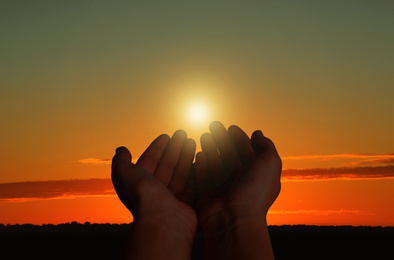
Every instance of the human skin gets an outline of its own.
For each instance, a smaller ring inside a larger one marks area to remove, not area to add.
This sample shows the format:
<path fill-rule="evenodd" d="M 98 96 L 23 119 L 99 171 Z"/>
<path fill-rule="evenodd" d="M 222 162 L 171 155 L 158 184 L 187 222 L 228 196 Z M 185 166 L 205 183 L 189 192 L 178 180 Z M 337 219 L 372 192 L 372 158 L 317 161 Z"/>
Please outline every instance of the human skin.
<path fill-rule="evenodd" d="M 274 259 L 273 253 L 266 222 L 266 213 L 279 194 L 280 190 L 281 160 L 272 141 L 265 137 L 261 131 L 255 131 L 250 138 L 237 126 L 230 126 L 228 132 L 220 122 L 213 122 L 210 126 L 210 133 L 206 133 L 201 136 L 202 151 L 197 154 L 194 166 L 197 194 L 196 210 L 198 214 L 198 220 L 204 235 L 204 253 L 205 259 Z"/>
<path fill-rule="evenodd" d="M 210 125 L 211 133 L 204 134 L 201 138 L 202 152 L 197 154 L 194 166 L 194 191 L 190 193 L 190 172 L 195 150 L 195 141 L 187 139 L 184 131 L 176 131 L 171 139 L 166 135 L 159 136 L 147 149 L 136 164 L 131 163 L 131 155 L 127 148 L 119 147 L 112 161 L 112 179 L 118 196 L 134 216 L 134 224 L 130 234 L 125 259 L 190 259 L 193 240 L 199 223 L 204 234 L 205 248 L 205 259 L 274 259 L 266 222 L 266 213 L 280 192 L 281 161 L 273 143 L 259 131 L 254 132 L 251 139 L 237 126 L 231 126 L 227 131 L 221 123 L 215 122 Z"/>
<path fill-rule="evenodd" d="M 197 216 L 192 206 L 193 200 L 193 194 L 186 192 L 186 186 L 188 182 L 195 151 L 196 145 L 192 139 L 188 139 L 185 131 L 177 130 L 171 138 L 165 134 L 156 138 L 134 165 L 131 161 L 131 154 L 127 148 L 119 146 L 112 161 L 112 179 L 116 192 L 123 203 L 133 215 L 134 221 L 124 258 L 129 259 L 190 259 L 193 241 L 198 224 Z"/>

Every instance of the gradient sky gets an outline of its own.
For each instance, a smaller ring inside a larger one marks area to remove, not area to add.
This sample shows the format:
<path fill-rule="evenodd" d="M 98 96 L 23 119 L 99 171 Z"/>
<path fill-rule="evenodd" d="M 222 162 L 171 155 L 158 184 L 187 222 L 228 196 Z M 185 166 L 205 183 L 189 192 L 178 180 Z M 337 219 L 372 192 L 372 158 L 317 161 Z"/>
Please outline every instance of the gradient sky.
<path fill-rule="evenodd" d="M 226 126 L 237 124 L 249 134 L 259 128 L 275 142 L 284 164 L 282 193 L 269 214 L 269 224 L 368 225 L 394 225 L 394 134 L 394 3 L 389 1 L 287 1 L 140 1 L 1 1 L 0 6 L 0 199 L 0 223 L 58 223 L 71 221 L 112 222 L 131 222 L 131 217 L 115 196 L 109 181 L 110 173 L 109 161 L 118 145 L 129 146 L 135 160 L 155 137 L 163 133 L 171 134 L 181 128 L 198 141 L 199 136 L 208 129 L 209 120 L 221 120 Z M 193 124 L 187 114 L 188 106 L 196 101 L 205 103 L 210 113 L 204 122 Z"/>

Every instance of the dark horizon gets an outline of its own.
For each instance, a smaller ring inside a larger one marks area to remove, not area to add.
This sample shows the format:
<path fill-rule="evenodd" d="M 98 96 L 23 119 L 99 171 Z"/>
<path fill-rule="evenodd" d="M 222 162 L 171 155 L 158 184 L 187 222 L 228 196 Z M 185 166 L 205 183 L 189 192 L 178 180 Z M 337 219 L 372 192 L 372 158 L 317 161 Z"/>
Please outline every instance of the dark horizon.
<path fill-rule="evenodd" d="M 18 223 L 14 224 L 4 223 L 0 223 L 0 228 L 3 227 L 11 227 L 16 226 L 14 227 L 23 226 L 43 227 L 50 226 L 54 226 L 75 225 L 99 225 L 97 226 L 104 225 L 121 226 L 126 225 L 130 225 L 134 222 L 126 223 L 127 222 L 121 223 L 98 223 L 86 221 L 84 223 L 76 221 L 69 221 L 71 222 L 57 223 L 59 224 L 47 223 L 40 224 L 24 223 Z M 347 224 L 341 225 L 319 225 L 299 224 L 285 224 L 281 225 L 267 225 L 270 227 L 299 227 L 297 226 L 304 227 L 352 227 L 356 228 L 360 227 L 381 228 L 394 228 L 394 226 L 374 225 L 345 225 Z"/>
<path fill-rule="evenodd" d="M 72 258 L 73 259 L 118 259 L 123 249 L 131 224 L 102 224 L 70 222 L 58 225 L 46 224 L 41 226 L 29 224 L 7 225 L 0 224 L 0 246 L 2 254 L 8 256 L 13 255 L 14 259 L 32 258 L 36 256 L 42 259 L 51 259 L 55 256 L 62 259 Z M 276 260 L 287 259 L 316 259 L 322 256 L 340 259 L 389 259 L 393 255 L 392 246 L 394 242 L 394 227 L 346 226 L 320 226 L 298 225 L 285 225 L 281 226 L 269 226 L 269 231 Z M 201 259 L 203 249 L 202 236 L 197 236 L 194 246 L 192 259 Z"/>

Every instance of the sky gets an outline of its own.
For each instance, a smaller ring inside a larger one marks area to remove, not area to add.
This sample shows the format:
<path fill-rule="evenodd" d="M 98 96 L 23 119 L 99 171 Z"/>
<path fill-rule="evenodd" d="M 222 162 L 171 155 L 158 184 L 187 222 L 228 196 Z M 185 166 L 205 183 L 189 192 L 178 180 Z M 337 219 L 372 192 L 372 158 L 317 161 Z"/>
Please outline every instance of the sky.
<path fill-rule="evenodd" d="M 110 162 L 116 147 L 123 145 L 130 148 L 135 162 L 155 137 L 163 133 L 171 134 L 178 129 L 183 129 L 198 142 L 200 135 L 208 130 L 209 121 L 220 120 L 226 126 L 237 124 L 249 135 L 257 128 L 273 140 L 283 161 L 282 192 L 268 214 L 268 224 L 359 225 L 394 226 L 394 70 L 394 2 L 387 1 L 287 1 L 1 1 L 0 9 L 0 223 L 10 224 L 23 223 L 41 224 L 71 222 L 123 223 L 132 221 L 132 217 L 116 196 L 110 180 Z M 189 111 L 195 103 L 206 108 L 206 116 L 198 121 Z"/>

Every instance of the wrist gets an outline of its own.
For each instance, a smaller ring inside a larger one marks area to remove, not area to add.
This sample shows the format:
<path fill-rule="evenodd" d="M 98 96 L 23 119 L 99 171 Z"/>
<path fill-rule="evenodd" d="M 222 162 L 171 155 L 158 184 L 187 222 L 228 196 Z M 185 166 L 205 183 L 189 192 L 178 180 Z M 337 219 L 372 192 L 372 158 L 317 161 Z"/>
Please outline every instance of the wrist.
<path fill-rule="evenodd" d="M 175 218 L 172 218 L 172 214 L 163 211 L 162 214 L 158 216 L 140 215 L 134 219 L 133 225 L 131 229 L 128 244 L 126 251 L 126 259 L 171 259 L 175 260 L 180 259 L 187 259 L 191 257 L 191 254 L 195 232 L 189 225 L 185 225 L 181 220 L 177 222 Z"/>
<path fill-rule="evenodd" d="M 207 234 L 211 233 L 220 232 L 229 228 L 236 228 L 252 226 L 267 226 L 266 218 L 266 214 L 264 211 L 250 212 L 233 208 L 228 208 L 225 210 L 223 210 L 215 214 L 207 215 L 200 216 L 199 222 L 203 231 Z"/>
<path fill-rule="evenodd" d="M 207 226 L 203 229 L 205 242 L 204 241 L 205 254 L 205 258 L 210 260 L 213 259 L 248 259 L 252 260 L 257 259 L 273 259 L 273 254 L 265 215 L 241 215 L 235 216 L 228 215 L 220 217 L 216 223 L 210 223 L 214 225 Z"/>
<path fill-rule="evenodd" d="M 197 229 L 197 220 L 195 215 L 187 216 L 183 216 L 179 213 L 177 214 L 174 212 L 167 210 L 144 210 L 139 212 L 139 214 L 135 216 L 133 224 L 135 226 L 140 226 L 145 228 L 154 230 L 175 238 L 183 241 L 192 243 L 195 234 Z"/>

